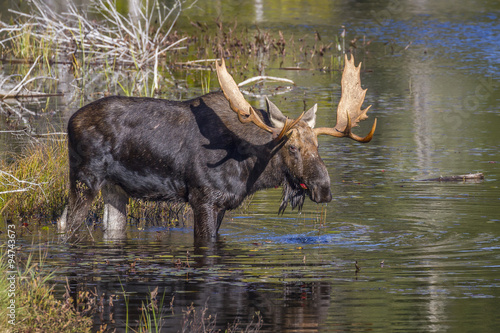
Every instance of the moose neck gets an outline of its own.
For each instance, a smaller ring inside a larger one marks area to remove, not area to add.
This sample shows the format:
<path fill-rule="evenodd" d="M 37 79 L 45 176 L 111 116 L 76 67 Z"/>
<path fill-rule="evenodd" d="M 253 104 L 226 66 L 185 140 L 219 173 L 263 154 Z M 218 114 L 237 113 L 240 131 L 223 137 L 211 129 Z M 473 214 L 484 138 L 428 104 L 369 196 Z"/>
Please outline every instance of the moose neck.
<path fill-rule="evenodd" d="M 285 178 L 285 174 L 283 166 L 283 159 L 280 152 L 284 144 L 284 140 L 277 142 L 271 138 L 271 141 L 265 145 L 260 147 L 259 152 L 253 160 L 252 172 L 256 175 L 258 175 L 254 182 L 251 192 L 254 192 L 263 189 L 277 187 L 281 185 Z"/>

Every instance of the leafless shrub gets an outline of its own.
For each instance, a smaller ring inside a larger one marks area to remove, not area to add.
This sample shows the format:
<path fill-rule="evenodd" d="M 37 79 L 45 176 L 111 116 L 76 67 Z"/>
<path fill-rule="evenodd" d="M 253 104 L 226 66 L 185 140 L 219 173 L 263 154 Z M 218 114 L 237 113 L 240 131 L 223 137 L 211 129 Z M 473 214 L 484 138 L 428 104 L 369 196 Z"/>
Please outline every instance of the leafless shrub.
<path fill-rule="evenodd" d="M 100 61 L 104 63 L 107 59 L 116 59 L 124 64 L 134 65 L 140 68 L 149 65 L 154 65 L 165 52 L 179 46 L 186 38 L 174 39 L 170 38 L 170 33 L 182 10 L 183 1 L 176 0 L 170 8 L 156 0 L 142 2 L 138 2 L 134 11 L 125 16 L 118 12 L 115 0 L 93 0 L 90 10 L 103 17 L 101 21 L 92 20 L 70 0 L 67 4 L 67 12 L 58 13 L 44 4 L 42 0 L 32 0 L 32 13 L 27 13 L 11 10 L 12 13 L 25 20 L 14 25 L 3 23 L 0 33 L 8 33 L 7 37 L 0 41 L 0 45 L 4 46 L 8 42 L 21 38 L 25 33 L 29 33 L 32 38 L 39 40 L 50 40 L 53 46 L 52 54 L 73 54 L 80 52 L 83 57 L 92 57 L 93 61 Z"/>

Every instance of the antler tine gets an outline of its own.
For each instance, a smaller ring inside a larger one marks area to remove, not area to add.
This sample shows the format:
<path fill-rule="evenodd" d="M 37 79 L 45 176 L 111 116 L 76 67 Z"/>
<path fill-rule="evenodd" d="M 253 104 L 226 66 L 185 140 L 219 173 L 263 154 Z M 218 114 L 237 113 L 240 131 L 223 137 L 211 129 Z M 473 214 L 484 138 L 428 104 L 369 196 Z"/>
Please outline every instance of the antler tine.
<path fill-rule="evenodd" d="M 278 136 L 277 136 L 276 140 L 279 140 L 289 131 L 301 120 L 305 113 L 304 111 L 297 119 L 293 120 L 289 120 L 287 116 L 285 123 L 285 124 L 282 129 Z"/>
<path fill-rule="evenodd" d="M 348 122 L 346 127 L 344 136 L 346 136 L 354 140 L 362 143 L 366 143 L 370 141 L 371 141 L 372 138 L 376 128 L 377 120 L 375 118 L 372 128 L 368 134 L 364 137 L 361 137 L 351 132 L 352 125 L 351 124 L 351 119 L 349 114 L 347 114 Z M 366 109 L 366 111 L 367 111 L 371 106 Z"/>
<path fill-rule="evenodd" d="M 335 128 L 319 128 L 313 129 L 317 135 L 323 134 L 338 137 L 348 137 L 356 141 L 363 142 L 368 142 L 372 139 L 376 126 L 376 118 L 369 134 L 365 137 L 361 137 L 351 132 L 351 128 L 357 126 L 358 122 L 362 121 L 368 117 L 366 114 L 371 106 L 361 109 L 366 93 L 367 89 L 362 89 L 361 84 L 360 75 L 361 63 L 356 67 L 354 64 L 354 56 L 349 59 L 345 54 L 345 65 L 341 82 L 342 92 L 337 111 L 337 123 Z"/>
<path fill-rule="evenodd" d="M 221 64 L 216 60 L 216 69 L 219 83 L 226 98 L 229 101 L 231 109 L 237 113 L 240 122 L 245 123 L 251 122 L 263 129 L 271 133 L 274 133 L 274 129 L 263 122 L 249 103 L 244 98 L 233 78 L 227 71 L 224 58 L 221 58 Z M 248 113 L 247 113 L 243 110 L 248 110 Z"/>
<path fill-rule="evenodd" d="M 216 60 L 216 69 L 219 83 L 226 98 L 229 101 L 231 109 L 236 112 L 241 123 L 253 123 L 260 128 L 272 133 L 275 140 L 279 141 L 301 120 L 304 115 L 304 112 L 298 119 L 292 120 L 286 119 L 285 124 L 281 129 L 266 125 L 250 104 L 246 101 L 234 80 L 230 74 L 227 71 L 224 58 L 221 58 L 221 64 Z M 248 109 L 248 112 L 243 111 Z"/>

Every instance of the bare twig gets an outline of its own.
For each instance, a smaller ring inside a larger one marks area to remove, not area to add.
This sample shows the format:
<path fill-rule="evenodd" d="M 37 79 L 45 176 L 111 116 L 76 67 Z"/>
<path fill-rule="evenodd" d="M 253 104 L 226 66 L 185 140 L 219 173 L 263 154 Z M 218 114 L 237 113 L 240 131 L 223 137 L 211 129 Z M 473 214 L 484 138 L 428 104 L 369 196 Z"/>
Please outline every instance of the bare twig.
<path fill-rule="evenodd" d="M 294 81 L 293 81 L 289 79 L 276 77 L 270 76 L 257 76 L 248 79 L 244 81 L 239 83 L 238 86 L 241 87 L 250 83 L 255 82 L 267 81 L 282 82 L 289 83 L 295 85 Z"/>
<path fill-rule="evenodd" d="M 55 47 L 55 51 L 59 53 L 68 53 L 69 49 L 74 51 L 74 44 L 78 46 L 79 52 L 91 54 L 95 57 L 94 61 L 103 61 L 108 57 L 114 57 L 124 64 L 135 65 L 139 68 L 148 65 L 154 65 L 155 59 L 160 55 L 187 39 L 183 38 L 173 42 L 168 41 L 171 32 L 181 12 L 184 1 L 176 0 L 170 9 L 156 0 L 150 5 L 149 1 L 141 2 L 140 7 L 136 9 L 134 14 L 130 13 L 126 16 L 119 13 L 114 0 L 94 0 L 90 9 L 100 13 L 106 20 L 98 23 L 88 20 L 85 14 L 77 7 L 73 1 L 68 1 L 68 12 L 58 14 L 40 0 L 31 1 L 33 8 L 32 14 L 9 10 L 20 17 L 26 19 L 25 23 L 18 25 L 10 25 L 3 22 L 1 32 L 8 32 L 8 37 L 0 41 L 1 45 L 20 37 L 25 33 L 29 32 L 32 37 L 42 41 L 50 39 Z M 148 34 L 154 23 L 158 27 L 152 35 Z M 165 35 L 161 33 L 166 30 Z"/>
<path fill-rule="evenodd" d="M 10 190 L 2 191 L 1 190 L 0 195 L 4 194 L 20 192 L 24 192 L 30 190 L 35 187 L 38 187 L 43 190 L 40 184 L 19 179 L 13 175 L 7 172 L 0 170 L 0 175 L 2 175 L 6 178 L 10 178 L 14 180 L 14 182 L 10 182 L 4 183 L 5 182 L 0 183 L 1 186 L 7 187 L 11 186 L 12 187 L 17 187 L 17 188 Z M 28 185 L 27 187 L 21 188 L 22 185 Z"/>

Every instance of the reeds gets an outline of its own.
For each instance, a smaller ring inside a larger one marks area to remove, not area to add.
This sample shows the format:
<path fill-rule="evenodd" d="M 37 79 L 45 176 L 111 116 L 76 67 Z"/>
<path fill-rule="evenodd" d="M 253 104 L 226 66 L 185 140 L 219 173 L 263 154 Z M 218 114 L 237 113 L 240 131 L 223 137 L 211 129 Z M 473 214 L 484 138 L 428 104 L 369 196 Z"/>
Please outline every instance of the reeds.
<path fill-rule="evenodd" d="M 139 2 L 140 6 L 132 6 L 130 12 L 123 14 L 117 9 L 116 2 L 112 0 L 95 0 L 85 9 L 78 6 L 72 1 L 66 2 L 67 10 L 63 12 L 56 12 L 40 0 L 34 0 L 30 2 L 31 9 L 29 13 L 9 10 L 18 17 L 13 24 L 0 22 L 0 44 L 4 50 L 2 54 L 3 61 L 10 61 L 32 63 L 39 60 L 49 67 L 55 64 L 70 65 L 78 82 L 74 85 L 84 89 L 87 83 L 96 81 L 90 77 L 98 75 L 98 71 L 103 71 L 106 78 L 113 80 L 113 84 L 120 87 L 126 95 L 134 95 L 153 96 L 159 89 L 161 84 L 174 82 L 162 76 L 165 71 L 163 64 L 168 52 L 182 48 L 182 44 L 188 39 L 171 32 L 183 8 L 184 1 L 175 0 L 169 8 L 158 0 L 148 0 Z M 122 69 L 134 70 L 132 87 L 122 84 L 124 75 Z M 94 16 L 89 19 L 88 13 Z"/>
<path fill-rule="evenodd" d="M 170 317 L 176 317 L 174 306 L 174 296 L 167 305 L 164 292 L 160 298 L 157 286 L 150 294 L 148 301 L 146 303 L 142 302 L 140 321 L 138 326 L 133 332 L 144 333 L 161 332 L 164 325 L 164 321 Z M 196 307 L 192 304 L 182 310 L 182 319 L 180 332 L 199 333 L 213 333 L 222 331 L 216 327 L 217 315 L 211 313 L 209 308 L 208 299 L 203 307 Z M 243 332 L 250 333 L 259 332 L 263 324 L 263 320 L 260 312 L 256 312 L 252 317 L 250 322 L 246 324 L 242 324 L 238 319 L 231 323 L 227 323 L 227 327 L 223 332 L 231 333 Z"/>
<path fill-rule="evenodd" d="M 121 14 L 117 9 L 115 1 L 109 0 L 93 0 L 89 10 L 101 16 L 103 20 L 97 22 L 88 18 L 86 14 L 72 1 L 66 2 L 68 11 L 60 13 L 56 12 L 40 0 L 32 0 L 31 5 L 31 13 L 27 13 L 10 10 L 24 20 L 12 25 L 4 23 L 0 33 L 7 32 L 9 36 L 0 41 L 1 46 L 9 42 L 17 47 L 12 50 L 14 56 L 24 58 L 35 58 L 36 54 L 48 56 L 47 48 L 51 50 L 51 60 L 59 61 L 53 58 L 59 55 L 74 55 L 79 53 L 82 59 L 91 57 L 93 62 L 104 63 L 106 59 L 118 59 L 121 63 L 141 67 L 153 64 L 157 58 L 169 50 L 179 46 L 186 38 L 171 38 L 170 33 L 182 10 L 183 1 L 176 0 L 170 8 L 156 0 L 140 2 L 140 6 L 126 15 Z M 151 33 L 154 28 L 155 32 Z"/>
<path fill-rule="evenodd" d="M 45 261 L 46 253 L 40 253 L 37 261 L 33 253 L 23 260 L 16 260 L 17 267 L 13 270 L 8 261 L 7 253 L 2 245 L 0 249 L 0 328 L 2 332 L 69 332 L 82 333 L 96 331 L 92 316 L 104 312 L 104 307 L 109 307 L 107 311 L 113 314 L 115 310 L 114 301 L 119 295 L 110 295 L 105 302 L 105 295 L 93 290 L 81 289 L 75 294 L 70 291 L 69 285 L 66 286 L 66 292 L 59 300 L 54 293 L 54 285 L 50 282 L 55 276 L 54 271 L 46 273 Z M 182 318 L 174 312 L 174 297 L 168 302 L 164 291 L 160 296 L 157 286 L 142 303 L 139 309 L 130 306 L 129 296 L 123 291 L 126 315 L 125 324 L 127 332 L 149 333 L 162 331 L 165 321 L 172 318 L 180 318 L 181 332 L 205 333 L 210 332 L 221 332 L 216 327 L 216 315 L 210 313 L 207 303 L 201 308 L 196 308 L 193 304 L 182 311 Z M 261 314 L 256 312 L 250 322 L 244 325 L 237 321 L 227 324 L 226 332 L 258 332 L 262 326 L 263 322 Z M 8 322 L 11 318 L 7 315 L 9 303 L 15 296 L 15 320 L 14 325 Z M 134 323 L 129 322 L 129 314 L 133 311 L 139 311 L 140 315 L 139 321 Z M 108 323 L 103 322 L 96 332 L 107 332 Z M 15 282 L 12 282 L 11 276 L 15 276 Z M 8 294 L 15 289 L 15 295 Z"/>
<path fill-rule="evenodd" d="M 158 291 L 158 286 L 152 291 L 150 293 L 149 299 L 146 303 L 142 302 L 141 310 L 141 314 L 138 332 L 151 332 L 149 333 L 157 332 L 161 332 L 163 325 L 163 319 L 167 317 L 167 313 L 170 312 L 173 314 L 173 308 L 174 296 L 170 302 L 170 308 L 167 308 L 165 302 L 165 291 L 159 298 Z"/>

